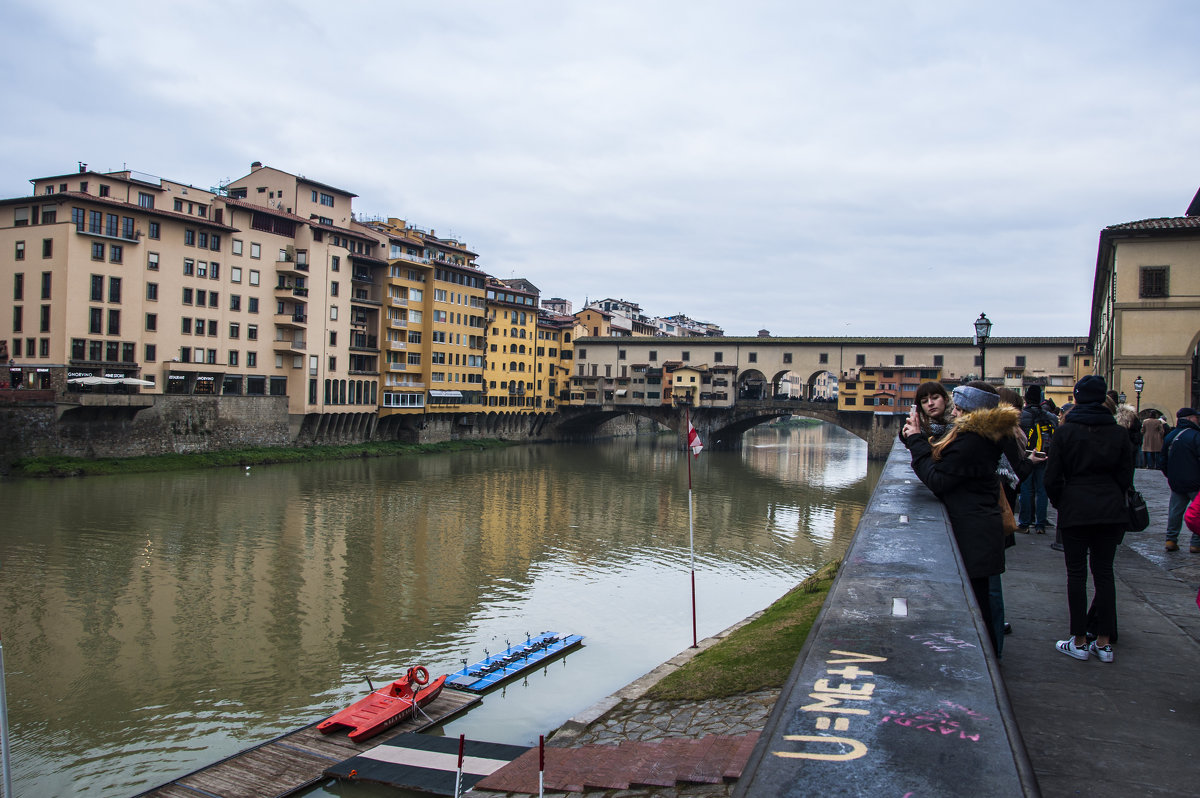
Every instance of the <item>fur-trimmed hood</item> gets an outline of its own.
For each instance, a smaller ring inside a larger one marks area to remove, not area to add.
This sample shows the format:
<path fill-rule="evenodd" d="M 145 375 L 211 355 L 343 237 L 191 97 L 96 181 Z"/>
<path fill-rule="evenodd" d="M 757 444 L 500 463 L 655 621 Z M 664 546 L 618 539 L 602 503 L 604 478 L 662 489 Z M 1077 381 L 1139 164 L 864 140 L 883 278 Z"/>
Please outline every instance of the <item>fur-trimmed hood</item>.
<path fill-rule="evenodd" d="M 995 408 L 977 410 L 963 415 L 954 420 L 954 427 L 963 432 L 972 432 L 994 443 L 998 443 L 1006 436 L 1011 436 L 1019 418 L 1019 410 L 1007 404 L 1002 404 Z"/>
<path fill-rule="evenodd" d="M 1117 406 L 1116 417 L 1117 423 L 1121 426 L 1131 430 L 1140 426 L 1140 420 L 1134 407 L 1127 404 L 1122 404 Z"/>

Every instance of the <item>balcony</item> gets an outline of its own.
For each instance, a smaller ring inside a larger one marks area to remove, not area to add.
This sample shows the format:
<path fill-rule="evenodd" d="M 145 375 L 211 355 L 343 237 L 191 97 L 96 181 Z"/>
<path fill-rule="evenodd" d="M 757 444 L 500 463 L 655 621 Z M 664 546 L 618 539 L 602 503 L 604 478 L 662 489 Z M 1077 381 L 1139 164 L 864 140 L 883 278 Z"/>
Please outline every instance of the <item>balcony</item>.
<path fill-rule="evenodd" d="M 277 339 L 273 341 L 273 350 L 277 352 L 296 354 L 302 354 L 306 353 L 306 341 L 299 341 L 283 339 Z"/>
<path fill-rule="evenodd" d="M 307 274 L 309 267 L 307 263 L 296 263 L 292 257 L 284 256 L 276 260 L 276 274 Z"/>
<path fill-rule="evenodd" d="M 403 363 L 391 362 L 393 363 L 386 363 L 388 372 L 403 372 L 408 370 L 408 363 Z"/>
<path fill-rule="evenodd" d="M 295 328 L 304 328 L 307 323 L 307 315 L 295 313 L 291 314 L 287 313 L 273 315 L 275 326 Z"/>
<path fill-rule="evenodd" d="M 364 291 L 355 291 L 350 301 L 354 304 L 364 304 L 378 307 L 383 305 L 379 300 L 371 298 L 368 292 Z"/>
<path fill-rule="evenodd" d="M 398 351 L 407 349 L 407 342 L 401 341 L 387 341 L 387 348 L 392 351 Z"/>
<path fill-rule="evenodd" d="M 407 320 L 402 319 L 390 318 L 389 317 L 388 322 L 389 326 L 396 329 L 405 329 L 409 326 Z"/>
<path fill-rule="evenodd" d="M 288 285 L 277 285 L 274 290 L 276 296 L 290 296 L 302 298 L 307 298 L 309 294 L 309 289 L 305 288 L 299 288 Z"/>
<path fill-rule="evenodd" d="M 407 307 L 410 301 L 406 298 L 396 297 L 389 297 L 389 304 L 394 307 Z"/>

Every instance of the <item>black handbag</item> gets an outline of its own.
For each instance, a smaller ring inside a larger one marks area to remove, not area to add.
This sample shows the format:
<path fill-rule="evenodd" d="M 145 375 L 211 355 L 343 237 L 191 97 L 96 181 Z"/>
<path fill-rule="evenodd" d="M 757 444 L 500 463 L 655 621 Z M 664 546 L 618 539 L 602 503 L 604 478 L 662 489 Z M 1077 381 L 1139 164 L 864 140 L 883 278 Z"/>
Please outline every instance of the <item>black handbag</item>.
<path fill-rule="evenodd" d="M 1128 516 L 1128 531 L 1144 531 L 1149 525 L 1150 521 L 1148 507 L 1142 495 L 1133 487 L 1129 487 L 1126 492 L 1126 501 Z"/>

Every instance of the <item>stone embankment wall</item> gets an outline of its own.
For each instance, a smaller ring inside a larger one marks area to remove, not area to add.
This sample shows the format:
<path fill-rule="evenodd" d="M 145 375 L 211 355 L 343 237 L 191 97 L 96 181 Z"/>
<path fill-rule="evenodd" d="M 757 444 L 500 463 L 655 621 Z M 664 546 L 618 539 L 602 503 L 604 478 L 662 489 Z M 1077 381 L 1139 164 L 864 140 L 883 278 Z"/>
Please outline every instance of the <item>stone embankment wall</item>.
<path fill-rule="evenodd" d="M 124 404 L 58 405 L 48 397 L 43 401 L 0 404 L 0 473 L 6 473 L 13 460 L 30 456 L 113 457 L 208 452 L 242 448 L 353 444 L 374 440 L 397 440 L 415 443 L 434 443 L 454 440 L 493 439 L 534 442 L 562 440 L 554 413 L 531 415 L 487 413 L 410 415 L 381 421 L 374 413 L 315 414 L 304 417 L 288 416 L 286 397 L 213 397 L 154 395 L 134 395 L 108 400 Z M 600 432 L 605 437 L 655 433 L 657 425 L 644 418 L 629 416 L 608 421 Z"/>

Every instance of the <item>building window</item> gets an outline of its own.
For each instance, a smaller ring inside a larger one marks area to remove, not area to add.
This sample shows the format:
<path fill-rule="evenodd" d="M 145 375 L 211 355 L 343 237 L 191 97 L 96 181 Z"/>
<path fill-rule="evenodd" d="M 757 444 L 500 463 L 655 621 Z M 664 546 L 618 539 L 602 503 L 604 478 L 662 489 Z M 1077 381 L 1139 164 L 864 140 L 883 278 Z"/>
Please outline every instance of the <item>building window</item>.
<path fill-rule="evenodd" d="M 231 322 L 229 325 L 229 337 L 232 339 L 236 339 L 240 337 L 240 327 L 239 323 L 235 322 Z"/>
<path fill-rule="evenodd" d="M 195 265 L 193 259 L 184 259 L 183 266 L 183 274 L 186 276 L 192 276 L 194 273 Z"/>
<path fill-rule="evenodd" d="M 320 193 L 320 204 L 324 206 L 333 207 L 334 205 L 334 196 L 324 193 Z"/>
<path fill-rule="evenodd" d="M 258 326 L 254 324 L 248 324 L 247 327 L 247 340 L 258 340 Z M 253 365 L 253 364 L 248 362 L 248 365 Z"/>
<path fill-rule="evenodd" d="M 239 239 L 232 239 L 232 252 L 234 255 L 241 256 L 243 253 L 243 241 Z"/>
<path fill-rule="evenodd" d="M 681 359 L 686 362 L 686 361 L 690 361 L 690 351 L 684 350 L 681 354 Z"/>
<path fill-rule="evenodd" d="M 50 313 L 51 309 L 49 305 L 42 305 L 40 309 L 40 332 L 50 332 Z"/>
<path fill-rule="evenodd" d="M 248 279 L 249 285 L 254 286 L 260 285 L 260 272 L 252 268 L 249 272 Z"/>
<path fill-rule="evenodd" d="M 42 250 L 42 258 L 48 258 L 52 257 L 53 249 L 53 239 L 47 238 L 43 239 Z"/>
<path fill-rule="evenodd" d="M 944 364 L 944 356 L 939 354 L 933 356 L 933 365 L 936 367 L 942 367 Z"/>
<path fill-rule="evenodd" d="M 148 362 L 156 362 L 156 344 L 146 344 L 144 348 L 144 359 Z"/>
<path fill-rule="evenodd" d="M 95 242 L 91 246 L 91 259 L 96 260 L 103 261 L 105 254 L 105 247 L 103 243 Z"/>
<path fill-rule="evenodd" d="M 1065 368 L 1069 366 L 1069 356 L 1058 356 L 1058 366 L 1061 368 Z"/>
<path fill-rule="evenodd" d="M 904 366 L 904 356 L 899 354 L 895 356 L 894 361 L 894 365 L 899 366 Z"/>
<path fill-rule="evenodd" d="M 185 245 L 194 246 L 196 239 L 196 232 L 191 229 L 185 229 L 184 234 L 184 241 Z"/>
<path fill-rule="evenodd" d="M 148 238 L 156 240 L 160 238 L 160 223 L 158 222 L 152 221 L 148 223 Z"/>
<path fill-rule="evenodd" d="M 113 263 L 121 263 L 123 259 L 123 246 L 121 245 L 112 244 L 110 247 L 110 255 L 109 260 Z"/>
<path fill-rule="evenodd" d="M 149 252 L 147 256 L 147 266 L 148 270 L 153 270 L 157 271 L 159 268 L 159 254 L 155 252 Z"/>
<path fill-rule="evenodd" d="M 330 296 L 338 296 L 339 292 L 339 281 L 331 281 L 330 288 Z"/>
<path fill-rule="evenodd" d="M 1020 355 L 1015 357 L 1015 366 L 1017 367 L 1024 368 L 1026 365 L 1026 356 Z"/>
<path fill-rule="evenodd" d="M 15 260 L 24 260 L 25 256 L 25 241 L 15 241 Z"/>
<path fill-rule="evenodd" d="M 183 304 L 189 305 L 193 304 L 193 300 L 194 290 L 191 288 L 186 288 L 186 287 L 182 289 L 182 300 Z"/>
<path fill-rule="evenodd" d="M 147 313 L 145 317 L 145 329 L 148 331 L 157 331 L 157 314 Z"/>
<path fill-rule="evenodd" d="M 117 277 L 109 277 L 109 302 L 119 304 L 121 301 L 121 278 Z"/>
<path fill-rule="evenodd" d="M 748 355 L 748 362 L 753 363 L 757 362 L 757 352 L 749 352 Z"/>
<path fill-rule="evenodd" d="M 261 256 L 261 246 L 257 243 L 251 242 L 250 257 L 254 259 L 259 259 Z"/>
<path fill-rule="evenodd" d="M 114 309 L 110 309 L 108 312 L 107 334 L 112 335 L 120 335 L 120 310 Z"/>
<path fill-rule="evenodd" d="M 865 366 L 865 354 L 856 354 L 856 366 Z"/>
<path fill-rule="evenodd" d="M 980 355 L 974 355 L 974 366 L 978 367 L 982 367 L 982 359 Z"/>
<path fill-rule="evenodd" d="M 89 334 L 101 334 L 102 330 L 102 309 L 98 308 L 89 308 Z"/>
<path fill-rule="evenodd" d="M 1140 268 L 1139 298 L 1164 298 L 1168 296 L 1168 266 L 1146 266 Z"/>
<path fill-rule="evenodd" d="M 89 301 L 95 302 L 99 302 L 103 301 L 103 275 L 93 274 L 90 279 L 90 286 Z"/>
<path fill-rule="evenodd" d="M 14 301 L 23 301 L 23 289 L 24 277 L 23 273 L 16 273 L 14 276 Z"/>

